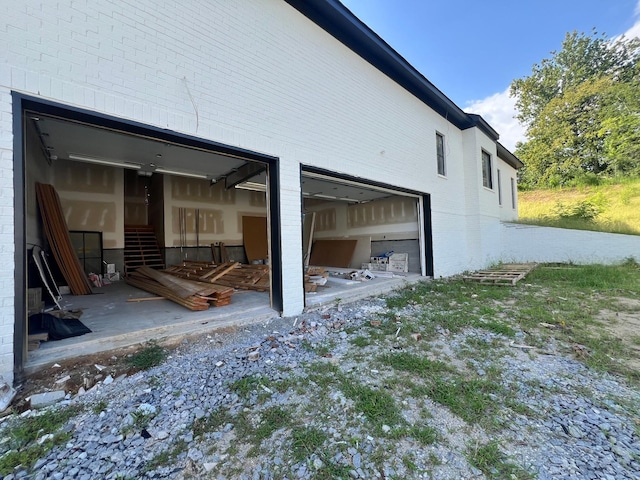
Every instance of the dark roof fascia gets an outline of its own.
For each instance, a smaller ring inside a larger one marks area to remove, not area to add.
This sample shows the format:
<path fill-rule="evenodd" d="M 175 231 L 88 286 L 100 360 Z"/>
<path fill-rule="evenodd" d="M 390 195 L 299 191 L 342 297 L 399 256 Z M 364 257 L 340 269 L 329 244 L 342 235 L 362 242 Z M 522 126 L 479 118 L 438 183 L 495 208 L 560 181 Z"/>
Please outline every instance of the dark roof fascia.
<path fill-rule="evenodd" d="M 498 157 L 514 168 L 519 169 L 523 167 L 524 163 L 499 142 L 496 142 L 497 148 L 497 153 Z"/>
<path fill-rule="evenodd" d="M 349 10 L 339 0 L 284 0 L 290 5 L 379 70 L 422 101 L 440 115 L 462 130 L 477 126 L 496 141 L 499 135 L 483 120 L 479 122 L 473 119 L 438 89 L 406 60 Z"/>
<path fill-rule="evenodd" d="M 472 122 L 472 126 L 477 127 L 493 140 L 496 141 L 499 139 L 499 134 L 488 124 L 484 118 L 479 115 L 475 114 L 470 114 L 469 112 L 468 116 Z"/>

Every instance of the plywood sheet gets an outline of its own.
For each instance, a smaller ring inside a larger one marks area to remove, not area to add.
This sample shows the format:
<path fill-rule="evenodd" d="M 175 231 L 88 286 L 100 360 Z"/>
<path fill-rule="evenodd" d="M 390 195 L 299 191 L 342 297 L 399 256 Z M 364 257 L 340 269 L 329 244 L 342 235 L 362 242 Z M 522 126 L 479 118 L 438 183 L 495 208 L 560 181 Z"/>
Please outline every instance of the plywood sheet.
<path fill-rule="evenodd" d="M 243 242 L 248 262 L 252 262 L 255 260 L 260 260 L 268 258 L 267 222 L 266 217 L 242 216 Z"/>
<path fill-rule="evenodd" d="M 351 262 L 357 243 L 357 239 L 333 240 L 316 240 L 313 246 L 310 261 L 310 265 L 316 265 L 348 268 Z"/>

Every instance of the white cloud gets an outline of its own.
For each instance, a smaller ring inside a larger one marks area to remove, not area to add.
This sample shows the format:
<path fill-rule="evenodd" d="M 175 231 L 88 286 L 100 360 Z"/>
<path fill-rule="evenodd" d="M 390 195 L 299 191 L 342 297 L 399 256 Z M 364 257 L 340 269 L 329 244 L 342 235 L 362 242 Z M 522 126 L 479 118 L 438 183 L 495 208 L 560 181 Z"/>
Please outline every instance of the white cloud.
<path fill-rule="evenodd" d="M 515 107 L 515 98 L 509 97 L 509 89 L 507 88 L 504 92 L 497 93 L 483 99 L 470 102 L 465 109 L 466 112 L 481 115 L 500 135 L 500 141 L 505 147 L 511 151 L 515 149 L 516 142 L 525 140 L 525 129 L 515 117 L 516 112 Z"/>
<path fill-rule="evenodd" d="M 634 16 L 635 22 L 633 26 L 624 33 L 625 38 L 629 38 L 640 37 L 640 0 L 639 0 L 637 4 L 634 12 Z"/>

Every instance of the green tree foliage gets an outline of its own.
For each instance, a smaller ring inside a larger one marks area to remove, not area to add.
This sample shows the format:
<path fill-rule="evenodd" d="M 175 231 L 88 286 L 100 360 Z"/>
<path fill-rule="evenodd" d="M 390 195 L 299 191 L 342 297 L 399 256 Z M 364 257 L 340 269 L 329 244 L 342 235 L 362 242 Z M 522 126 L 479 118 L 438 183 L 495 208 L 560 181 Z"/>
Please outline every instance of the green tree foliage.
<path fill-rule="evenodd" d="M 510 87 L 511 95 L 516 97 L 517 118 L 527 126 L 527 142 L 518 145 L 516 153 L 526 165 L 521 172 L 521 184 L 526 187 L 567 185 L 583 177 L 636 173 L 640 172 L 640 44 L 637 39 L 610 41 L 594 32 L 591 36 L 574 32 L 567 35 L 559 52 L 552 52 L 552 57 L 534 65 L 531 76 L 515 80 Z"/>

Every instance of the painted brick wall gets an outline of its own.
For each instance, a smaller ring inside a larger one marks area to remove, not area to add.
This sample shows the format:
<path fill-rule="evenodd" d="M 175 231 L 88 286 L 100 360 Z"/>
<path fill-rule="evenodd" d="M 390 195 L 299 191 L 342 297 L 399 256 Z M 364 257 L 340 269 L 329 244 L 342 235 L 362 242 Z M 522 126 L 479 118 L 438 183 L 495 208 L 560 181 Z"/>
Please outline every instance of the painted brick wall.
<path fill-rule="evenodd" d="M 477 196 L 477 173 L 482 135 L 464 133 L 473 145 L 464 143 L 462 133 L 415 98 L 281 0 L 193 0 L 186 2 L 61 0 L 54 2 L 27 0 L 3 3 L 3 21 L 0 25 L 0 60 L 0 180 L 8 184 L 0 187 L 0 256 L 12 265 L 13 244 L 11 103 L 9 93 L 12 89 L 64 103 L 273 155 L 280 157 L 282 251 L 301 252 L 299 167 L 302 163 L 432 194 L 434 249 L 436 276 L 457 273 L 479 263 L 485 256 L 478 242 L 485 235 L 492 235 L 487 242 L 496 246 L 500 238 L 492 227 L 500 214 L 492 210 L 483 223 L 477 218 L 478 206 L 498 202 L 495 195 L 483 200 Z M 301 259 L 294 255 L 283 256 L 285 302 L 284 314 L 295 314 L 303 308 Z M 435 131 L 444 135 L 448 174 L 444 179 L 436 174 Z M 7 336 L 13 324 L 12 296 L 0 297 L 0 318 Z M 4 269 L 0 274 L 2 292 L 13 292 L 13 273 Z M 0 354 L 0 371 L 5 371 L 9 360 Z"/>
<path fill-rule="evenodd" d="M 616 234 L 525 225 L 509 223 L 504 223 L 501 227 L 503 239 L 503 250 L 498 258 L 506 262 L 571 262 L 579 264 L 599 263 L 604 264 L 614 264 L 630 258 L 640 261 L 640 236 Z"/>

